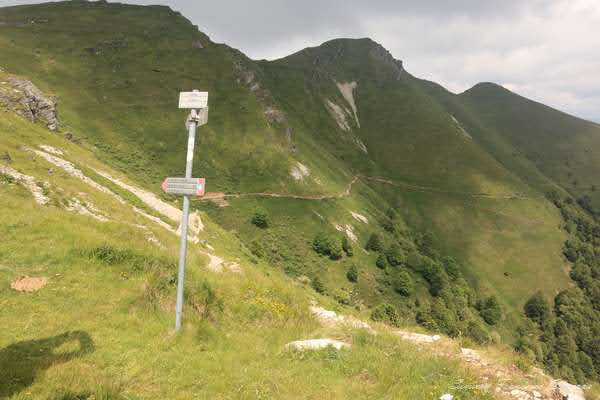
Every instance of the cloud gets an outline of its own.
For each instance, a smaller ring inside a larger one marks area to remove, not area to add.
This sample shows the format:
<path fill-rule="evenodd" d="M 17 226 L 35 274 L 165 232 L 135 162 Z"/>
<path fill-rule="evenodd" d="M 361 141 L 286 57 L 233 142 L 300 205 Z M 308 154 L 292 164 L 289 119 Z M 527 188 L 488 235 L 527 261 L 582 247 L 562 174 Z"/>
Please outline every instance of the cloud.
<path fill-rule="evenodd" d="M 397 58 L 403 60 L 406 68 L 416 76 L 436 81 L 454 92 L 460 92 L 481 81 L 494 81 L 521 94 L 567 112 L 600 122 L 600 34 L 600 3 L 596 0 L 453 0 L 421 0 L 409 1 L 387 0 L 302 0 L 259 0 L 249 1 L 227 0 L 213 1 L 161 0 L 152 1 L 132 0 L 126 2 L 137 4 L 159 3 L 168 5 L 182 12 L 214 40 L 239 49 L 255 59 L 274 59 L 288 55 L 305 47 L 314 46 L 335 37 L 370 37 L 383 45 Z M 16 0 L 0 0 L 1 5 L 27 2 Z"/>

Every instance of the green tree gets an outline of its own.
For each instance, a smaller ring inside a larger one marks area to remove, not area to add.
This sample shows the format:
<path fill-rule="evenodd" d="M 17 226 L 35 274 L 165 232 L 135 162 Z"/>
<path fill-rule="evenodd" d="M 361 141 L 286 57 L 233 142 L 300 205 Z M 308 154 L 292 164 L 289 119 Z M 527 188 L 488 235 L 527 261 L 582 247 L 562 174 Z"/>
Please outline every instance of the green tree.
<path fill-rule="evenodd" d="M 377 233 L 372 233 L 367 242 L 365 249 L 369 251 L 374 251 L 378 252 L 382 250 L 383 246 L 381 238 L 379 234 Z"/>
<path fill-rule="evenodd" d="M 346 274 L 347 278 L 350 282 L 354 282 L 354 283 L 358 282 L 359 272 L 357 267 L 355 266 L 357 265 L 352 264 L 348 270 Z"/>
<path fill-rule="evenodd" d="M 388 263 L 393 266 L 398 266 L 402 264 L 405 260 L 405 258 L 402 250 L 399 245 L 395 244 L 394 244 L 388 248 L 385 253 Z"/>
<path fill-rule="evenodd" d="M 541 323 L 548 318 L 550 312 L 550 308 L 548 304 L 541 291 L 538 291 L 528 300 L 524 306 L 524 311 L 527 317 L 539 323 Z"/>
<path fill-rule="evenodd" d="M 267 228 L 270 224 L 270 220 L 268 212 L 263 208 L 257 208 L 254 212 L 251 219 L 251 223 L 258 227 L 263 229 Z"/>
<path fill-rule="evenodd" d="M 331 243 L 332 241 L 328 234 L 324 232 L 319 232 L 315 237 L 312 244 L 313 250 L 319 254 L 329 256 L 331 253 Z"/>
<path fill-rule="evenodd" d="M 495 296 L 491 296 L 484 300 L 480 308 L 480 314 L 484 321 L 490 325 L 496 325 L 500 320 L 502 316 L 502 310 L 500 304 Z"/>
<path fill-rule="evenodd" d="M 412 295 L 414 291 L 414 281 L 412 277 L 409 272 L 403 269 L 397 275 L 394 281 L 394 288 L 396 292 L 403 296 L 408 297 Z"/>
<path fill-rule="evenodd" d="M 385 256 L 383 254 L 379 254 L 376 261 L 376 266 L 381 269 L 385 269 L 387 265 L 387 261 Z"/>

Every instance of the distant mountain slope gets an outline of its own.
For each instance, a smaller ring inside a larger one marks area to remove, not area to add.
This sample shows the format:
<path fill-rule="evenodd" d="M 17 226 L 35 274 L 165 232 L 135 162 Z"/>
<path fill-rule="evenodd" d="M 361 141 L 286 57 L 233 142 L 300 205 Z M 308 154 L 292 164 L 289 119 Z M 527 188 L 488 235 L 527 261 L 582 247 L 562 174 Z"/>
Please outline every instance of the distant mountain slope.
<path fill-rule="evenodd" d="M 600 192 L 596 191 L 600 169 L 600 125 L 574 117 L 539 103 L 529 100 L 492 83 L 483 83 L 475 86 L 460 95 L 460 99 L 476 114 L 479 120 L 486 128 L 482 135 L 498 135 L 515 149 L 514 157 L 523 156 L 549 178 L 560 185 L 577 198 L 587 195 L 592 198 L 595 207 L 600 206 Z"/>

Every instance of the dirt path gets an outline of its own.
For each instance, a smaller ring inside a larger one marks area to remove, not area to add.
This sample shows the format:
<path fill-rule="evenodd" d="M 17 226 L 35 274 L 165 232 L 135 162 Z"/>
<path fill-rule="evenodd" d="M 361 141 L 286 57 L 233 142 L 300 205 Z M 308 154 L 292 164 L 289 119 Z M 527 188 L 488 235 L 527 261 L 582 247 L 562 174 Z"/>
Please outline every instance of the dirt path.
<path fill-rule="evenodd" d="M 450 194 L 469 197 L 476 199 L 495 199 L 502 200 L 527 199 L 527 197 L 519 195 L 502 195 L 498 196 L 486 193 L 468 193 L 464 192 L 447 190 L 433 187 L 422 186 L 399 182 L 379 177 L 369 177 L 361 175 L 355 175 L 342 192 L 331 195 L 296 195 L 288 193 L 274 192 L 232 193 L 228 194 L 222 193 L 208 193 L 206 197 L 198 200 L 205 201 L 212 201 L 217 202 L 227 198 L 260 197 L 282 198 L 304 200 L 318 201 L 348 197 L 351 193 L 353 185 L 360 179 L 373 181 L 414 191 L 437 193 Z"/>

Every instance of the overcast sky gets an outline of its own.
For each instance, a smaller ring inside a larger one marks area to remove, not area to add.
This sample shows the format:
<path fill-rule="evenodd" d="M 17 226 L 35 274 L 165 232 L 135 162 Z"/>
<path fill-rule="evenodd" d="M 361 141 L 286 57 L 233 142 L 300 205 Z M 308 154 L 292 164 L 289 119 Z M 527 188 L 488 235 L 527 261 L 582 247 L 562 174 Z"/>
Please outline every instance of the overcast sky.
<path fill-rule="evenodd" d="M 180 11 L 216 42 L 222 42 L 239 49 L 254 59 L 274 59 L 336 37 L 370 37 L 384 46 L 398 59 L 403 61 L 406 69 L 416 76 L 438 82 L 453 92 L 461 92 L 481 81 L 496 82 L 520 94 L 578 116 L 600 122 L 600 0 L 416 0 L 412 1 L 390 0 L 159 0 L 152 1 L 129 0 L 130 4 L 166 4 Z M 39 1 L 0 0 L 0 5 L 35 3 Z"/>

